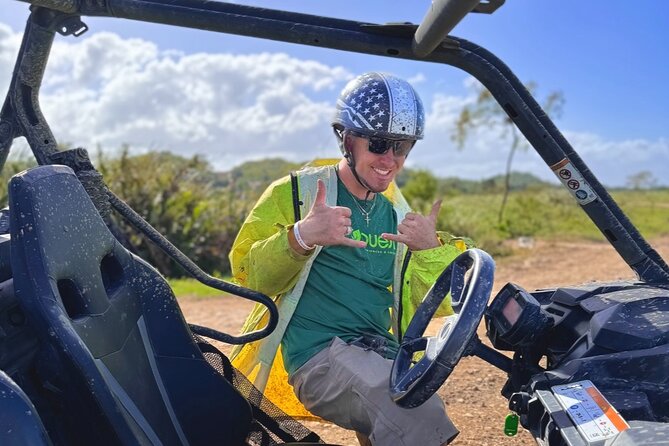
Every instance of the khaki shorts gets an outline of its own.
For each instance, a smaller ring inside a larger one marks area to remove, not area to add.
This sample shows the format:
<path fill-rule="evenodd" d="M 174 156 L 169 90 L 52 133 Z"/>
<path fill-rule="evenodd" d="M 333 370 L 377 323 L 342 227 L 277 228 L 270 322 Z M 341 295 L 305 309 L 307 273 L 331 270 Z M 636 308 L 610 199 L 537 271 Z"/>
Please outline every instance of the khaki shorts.
<path fill-rule="evenodd" d="M 447 443 L 457 436 L 458 431 L 446 414 L 444 404 L 436 394 L 419 407 L 410 409 L 401 408 L 392 401 L 389 392 L 389 376 L 393 362 L 370 350 L 347 344 L 339 338 L 334 338 L 330 346 L 319 352 L 293 374 L 289 380 L 298 398 L 311 413 L 347 429 L 354 430 L 369 437 L 374 446 L 417 446 L 435 446 Z"/>

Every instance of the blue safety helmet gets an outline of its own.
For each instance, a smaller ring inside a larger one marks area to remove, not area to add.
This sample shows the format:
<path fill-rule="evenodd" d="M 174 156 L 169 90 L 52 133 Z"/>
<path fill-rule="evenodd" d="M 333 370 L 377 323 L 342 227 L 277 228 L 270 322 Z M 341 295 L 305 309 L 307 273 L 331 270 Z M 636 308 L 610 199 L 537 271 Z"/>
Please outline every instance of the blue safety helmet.
<path fill-rule="evenodd" d="M 375 72 L 370 72 L 361 75 L 350 81 L 342 91 L 337 101 L 335 115 L 332 124 L 337 131 L 351 130 L 365 135 L 393 139 L 403 139 L 418 140 L 423 138 L 425 118 L 423 105 L 415 90 L 407 81 L 390 74 Z"/>

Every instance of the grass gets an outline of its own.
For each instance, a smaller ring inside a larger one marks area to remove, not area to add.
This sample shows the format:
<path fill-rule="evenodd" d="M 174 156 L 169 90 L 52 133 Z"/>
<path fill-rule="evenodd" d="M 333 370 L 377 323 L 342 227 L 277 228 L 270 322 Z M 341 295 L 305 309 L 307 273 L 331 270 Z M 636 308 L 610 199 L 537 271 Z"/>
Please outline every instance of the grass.
<path fill-rule="evenodd" d="M 192 278 L 174 278 L 170 279 L 167 279 L 173 291 L 177 298 L 181 298 L 186 296 L 198 299 L 205 299 L 219 297 L 223 295 L 227 295 L 227 293 L 218 290 L 207 286 Z"/>
<path fill-rule="evenodd" d="M 509 197 L 503 220 L 500 225 L 496 219 L 501 201 L 501 194 L 463 194 L 450 197 L 445 200 L 440 214 L 438 226 L 455 234 L 468 236 L 475 240 L 478 246 L 495 255 L 507 254 L 501 246 L 504 240 L 525 236 L 548 239 L 571 239 L 604 240 L 604 237 L 576 202 L 565 190 L 556 188 L 541 188 L 519 192 L 513 192 Z M 644 237 L 649 238 L 669 234 L 669 189 L 658 189 L 654 190 L 618 190 L 612 192 L 612 196 Z"/>

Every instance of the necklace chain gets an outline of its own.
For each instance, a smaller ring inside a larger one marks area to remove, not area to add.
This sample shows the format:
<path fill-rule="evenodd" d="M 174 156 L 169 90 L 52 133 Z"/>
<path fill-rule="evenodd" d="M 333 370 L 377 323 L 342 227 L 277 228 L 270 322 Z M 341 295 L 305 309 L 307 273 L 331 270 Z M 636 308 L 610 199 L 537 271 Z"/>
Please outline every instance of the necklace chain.
<path fill-rule="evenodd" d="M 373 211 L 375 207 L 376 201 L 376 194 L 375 194 L 370 207 L 369 210 L 364 209 L 362 205 L 359 203 L 357 198 L 344 186 L 344 188 L 352 198 L 355 204 L 360 211 L 364 218 L 367 226 L 369 226 L 370 220 L 370 215 Z"/>

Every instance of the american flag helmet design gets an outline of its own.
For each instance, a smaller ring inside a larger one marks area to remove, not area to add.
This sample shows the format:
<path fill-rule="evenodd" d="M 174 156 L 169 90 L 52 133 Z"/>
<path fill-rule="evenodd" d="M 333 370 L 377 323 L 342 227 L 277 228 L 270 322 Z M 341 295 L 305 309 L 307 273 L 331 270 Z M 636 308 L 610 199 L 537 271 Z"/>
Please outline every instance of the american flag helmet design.
<path fill-rule="evenodd" d="M 337 101 L 335 117 L 333 121 L 333 126 L 356 131 L 365 135 L 396 139 L 406 139 L 417 140 L 423 138 L 425 116 L 422 102 L 413 88 L 407 81 L 390 74 L 375 72 L 370 72 L 361 75 L 350 81 L 342 91 Z"/>

